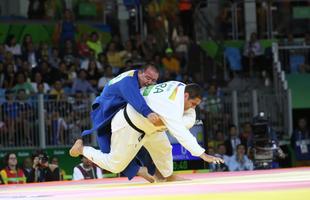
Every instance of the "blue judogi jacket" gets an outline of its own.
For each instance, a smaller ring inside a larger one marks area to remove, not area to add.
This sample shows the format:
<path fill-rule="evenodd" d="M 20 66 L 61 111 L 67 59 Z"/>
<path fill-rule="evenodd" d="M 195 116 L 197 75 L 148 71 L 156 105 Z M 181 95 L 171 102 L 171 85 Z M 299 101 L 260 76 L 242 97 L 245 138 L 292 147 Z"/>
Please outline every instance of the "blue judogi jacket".
<path fill-rule="evenodd" d="M 91 112 L 91 116 L 93 124 L 93 129 L 82 131 L 82 136 L 84 136 L 92 133 L 100 128 L 105 126 L 109 124 L 116 113 L 128 103 L 132 105 L 135 109 L 145 117 L 152 112 L 152 111 L 146 103 L 144 99 L 140 93 L 140 87 L 138 79 L 138 70 L 132 70 L 123 73 L 112 79 L 104 88 L 100 95 L 95 100 L 93 104 L 94 106 L 96 103 L 96 108 Z"/>

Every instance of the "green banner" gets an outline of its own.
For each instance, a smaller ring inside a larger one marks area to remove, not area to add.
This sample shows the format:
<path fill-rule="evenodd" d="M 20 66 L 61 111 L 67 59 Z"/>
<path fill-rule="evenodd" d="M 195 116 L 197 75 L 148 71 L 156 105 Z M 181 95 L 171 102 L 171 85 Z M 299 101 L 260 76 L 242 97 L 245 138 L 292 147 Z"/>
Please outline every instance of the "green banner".
<path fill-rule="evenodd" d="M 310 86 L 310 74 L 288 74 L 287 77 L 288 85 L 291 90 L 292 96 L 292 105 L 293 109 L 304 108 L 310 108 L 310 94 L 309 90 Z"/>

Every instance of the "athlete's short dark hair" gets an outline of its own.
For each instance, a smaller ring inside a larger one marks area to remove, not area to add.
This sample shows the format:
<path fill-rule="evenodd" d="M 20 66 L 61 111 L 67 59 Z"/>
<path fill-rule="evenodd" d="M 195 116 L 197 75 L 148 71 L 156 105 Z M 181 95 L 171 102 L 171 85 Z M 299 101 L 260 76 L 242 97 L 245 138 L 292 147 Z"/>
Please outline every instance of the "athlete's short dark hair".
<path fill-rule="evenodd" d="M 189 83 L 191 84 L 187 84 L 185 88 L 185 93 L 188 93 L 189 94 L 189 98 L 192 99 L 198 98 L 202 99 L 203 95 L 203 90 L 201 86 L 195 83 Z"/>

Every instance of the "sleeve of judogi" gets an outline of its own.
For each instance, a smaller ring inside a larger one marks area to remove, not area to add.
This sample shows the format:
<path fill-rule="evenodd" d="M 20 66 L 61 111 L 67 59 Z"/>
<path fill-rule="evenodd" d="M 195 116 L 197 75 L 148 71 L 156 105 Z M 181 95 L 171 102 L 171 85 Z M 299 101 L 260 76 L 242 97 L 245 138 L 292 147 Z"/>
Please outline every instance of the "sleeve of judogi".
<path fill-rule="evenodd" d="M 125 99 L 127 103 L 131 104 L 135 109 L 145 117 L 146 117 L 152 112 L 153 112 L 149 106 L 147 105 L 145 100 L 142 96 L 140 92 L 138 81 L 135 80 L 134 77 L 126 77 L 119 83 L 119 87 L 120 95 Z"/>
<path fill-rule="evenodd" d="M 196 119 L 196 114 L 195 109 L 191 108 L 189 109 L 188 110 L 184 112 L 182 119 L 183 119 L 183 122 L 186 128 L 189 129 L 193 127 L 195 123 Z"/>
<path fill-rule="evenodd" d="M 165 124 L 169 131 L 169 133 L 173 135 L 183 147 L 185 147 L 193 156 L 197 156 L 198 157 L 204 153 L 205 151 L 205 149 L 201 147 L 198 143 L 196 139 L 185 126 L 183 123 L 182 119 L 174 119 L 168 118 L 170 119 L 163 119 Z"/>

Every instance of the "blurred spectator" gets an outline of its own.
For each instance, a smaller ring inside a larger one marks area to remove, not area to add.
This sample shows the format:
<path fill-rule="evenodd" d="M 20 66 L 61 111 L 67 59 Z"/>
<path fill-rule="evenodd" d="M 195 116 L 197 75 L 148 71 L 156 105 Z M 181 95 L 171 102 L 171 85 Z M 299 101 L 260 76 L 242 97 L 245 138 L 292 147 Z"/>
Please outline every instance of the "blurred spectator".
<path fill-rule="evenodd" d="M 29 182 L 31 183 L 36 182 L 40 182 L 57 181 L 61 180 L 60 177 L 60 173 L 59 168 L 58 166 L 53 164 L 49 164 L 47 154 L 40 150 L 39 150 L 35 152 L 32 157 L 33 161 L 33 165 L 29 178 Z"/>
<path fill-rule="evenodd" d="M 58 157 L 55 157 L 55 156 L 51 158 L 51 164 L 58 166 L 60 170 L 60 180 L 65 180 L 66 172 L 62 169 L 59 167 L 59 162 Z"/>
<path fill-rule="evenodd" d="M 4 83 L 5 73 L 4 66 L 2 62 L 0 62 L 0 88 L 4 88 Z"/>
<path fill-rule="evenodd" d="M 28 48 L 28 45 L 33 45 L 33 43 L 32 36 L 29 34 L 25 34 L 23 38 L 22 44 L 21 47 L 21 51 L 23 55 L 27 50 Z"/>
<path fill-rule="evenodd" d="M 98 90 L 101 91 L 108 82 L 114 77 L 112 71 L 112 67 L 109 66 L 105 68 L 104 75 L 99 79 L 98 84 Z"/>
<path fill-rule="evenodd" d="M 64 12 L 64 19 L 60 21 L 57 25 L 58 33 L 60 38 L 59 39 L 60 44 L 64 44 L 65 42 L 69 40 L 69 41 L 74 42 L 75 40 L 75 35 L 78 30 L 77 31 L 77 26 L 75 25 L 74 18 L 72 11 L 68 9 L 67 8 Z"/>
<path fill-rule="evenodd" d="M 192 1 L 193 0 L 179 0 L 178 4 L 179 10 L 179 14 L 182 26 L 182 28 L 184 31 L 185 35 L 187 35 L 192 38 L 193 38 L 193 31 L 194 29 L 192 21 L 193 21 L 192 14 L 193 16 Z"/>
<path fill-rule="evenodd" d="M 64 45 L 63 51 L 61 52 L 61 56 L 65 63 L 68 64 L 74 63 L 75 59 L 76 57 L 77 59 L 77 54 L 76 50 L 74 46 L 74 44 L 71 40 L 67 39 L 69 40 L 65 40 Z"/>
<path fill-rule="evenodd" d="M 60 53 L 59 49 L 57 47 L 53 47 L 51 50 L 51 55 L 49 57 L 48 63 L 53 67 L 57 68 L 60 62 L 61 62 Z"/>
<path fill-rule="evenodd" d="M 240 171 L 249 170 L 253 170 L 254 168 L 253 162 L 245 155 L 246 149 L 245 151 L 245 146 L 241 144 L 239 144 L 238 146 L 237 144 L 237 149 L 235 154 L 229 159 L 228 165 L 229 171 Z"/>
<path fill-rule="evenodd" d="M 223 159 L 224 161 L 224 163 L 218 164 L 213 164 L 215 163 L 210 164 L 211 166 L 212 171 L 222 172 L 223 171 L 228 171 L 228 166 L 227 166 L 229 162 L 230 157 L 226 155 L 226 148 L 224 144 L 219 144 L 217 147 L 217 153 L 214 155 L 217 157 L 219 157 Z"/>
<path fill-rule="evenodd" d="M 19 69 L 18 72 L 20 72 L 24 74 L 26 79 L 25 81 L 27 82 L 31 82 L 32 73 L 32 69 L 28 61 L 22 61 L 22 64 Z"/>
<path fill-rule="evenodd" d="M 15 36 L 11 34 L 12 35 L 8 35 L 5 46 L 5 50 L 12 53 L 15 56 L 20 56 L 22 54 L 21 49 L 21 48 L 20 44 L 18 44 Z"/>
<path fill-rule="evenodd" d="M 241 140 L 240 142 L 238 131 L 236 126 L 235 125 L 231 125 L 229 128 L 229 131 L 228 140 L 225 141 L 226 151 L 227 149 L 227 155 L 231 156 L 232 155 L 236 152 L 237 148 L 238 145 L 241 144 Z"/>
<path fill-rule="evenodd" d="M 99 34 L 96 32 L 92 32 L 90 36 L 90 40 L 87 41 L 87 46 L 95 52 L 95 57 L 97 58 L 99 54 L 103 52 L 103 45 L 99 37 Z"/>
<path fill-rule="evenodd" d="M 54 84 L 56 80 L 58 80 L 60 75 L 59 74 L 59 70 L 56 68 L 50 66 L 48 62 L 42 61 L 37 67 L 33 68 L 33 69 L 32 73 L 35 74 L 36 72 L 40 72 L 42 76 L 44 81 L 50 85 L 52 85 Z"/>
<path fill-rule="evenodd" d="M 164 67 L 165 71 L 166 70 L 175 76 L 180 73 L 181 68 L 180 63 L 180 62 L 177 58 L 173 56 L 173 52 L 172 48 L 167 48 L 165 51 L 165 55 L 162 59 L 162 63 Z"/>
<path fill-rule="evenodd" d="M 93 62 L 97 62 L 96 63 L 97 68 L 101 70 L 103 69 L 102 65 L 96 58 L 95 51 L 93 50 L 89 50 L 89 56 L 84 59 L 81 64 L 81 69 L 83 69 L 87 70 L 89 66 L 89 63 L 93 61 Z M 100 53 L 99 55 L 101 55 Z"/>
<path fill-rule="evenodd" d="M 95 61 L 90 61 L 89 64 L 88 69 L 87 71 L 88 75 L 87 79 L 93 88 L 97 88 L 98 81 L 102 74 L 100 70 L 99 70 L 97 65 Z"/>
<path fill-rule="evenodd" d="M 74 166 L 73 175 L 73 180 L 99 179 L 103 178 L 101 169 L 95 165 L 88 159 L 86 157 L 82 156 L 81 161 L 82 159 L 82 163 L 81 163 L 75 167 Z"/>
<path fill-rule="evenodd" d="M 87 44 L 88 39 L 89 41 L 89 37 L 88 33 L 82 33 L 80 39 L 77 44 L 78 54 L 82 59 L 86 59 L 89 55 L 90 54 L 90 50 Z"/>
<path fill-rule="evenodd" d="M 218 130 L 217 132 L 216 130 L 215 138 L 212 139 L 208 141 L 208 147 L 218 148 L 217 147 L 219 146 L 217 145 L 224 144 L 225 140 L 224 133 L 222 131 Z"/>
<path fill-rule="evenodd" d="M 37 51 L 35 49 L 34 45 L 32 43 L 28 43 L 23 53 L 23 58 L 24 60 L 29 62 L 32 68 L 36 67 L 38 63 L 39 59 L 39 55 Z"/>
<path fill-rule="evenodd" d="M 30 128 L 32 126 L 33 118 L 33 111 L 32 107 L 28 101 L 28 96 L 26 93 L 25 89 L 19 89 L 17 92 L 16 99 L 18 102 L 19 117 L 17 129 L 18 141 L 16 142 L 21 143 L 18 145 L 31 145 L 33 141 L 30 134 L 31 131 Z"/>
<path fill-rule="evenodd" d="M 26 157 L 23 161 L 23 171 L 25 175 L 26 179 L 26 182 L 28 183 L 30 182 L 30 178 L 29 180 L 31 174 L 33 163 L 32 164 L 32 159 L 30 157 Z"/>
<path fill-rule="evenodd" d="M 14 92 L 11 90 L 6 90 L 5 93 L 5 101 L 1 106 L 2 115 L 2 119 L 4 119 L 4 123 L 6 124 L 8 132 L 8 140 L 7 144 L 8 146 L 12 146 L 16 143 L 15 138 L 16 125 L 18 121 L 20 116 L 19 109 L 19 103 L 14 100 Z"/>
<path fill-rule="evenodd" d="M 74 93 L 79 90 L 80 91 L 84 93 L 97 93 L 97 90 L 93 88 L 89 81 L 88 82 L 87 77 L 88 75 L 86 70 L 81 69 L 78 74 L 78 78 L 75 79 L 72 86 L 72 92 Z"/>
<path fill-rule="evenodd" d="M 26 183 L 26 178 L 22 170 L 17 167 L 18 161 L 15 153 L 7 153 L 4 158 L 4 160 L 5 168 L 0 171 L 0 174 L 4 183 L 7 184 L 19 184 Z"/>
<path fill-rule="evenodd" d="M 45 1 L 47 0 L 29 0 L 28 10 L 27 15 L 28 13 L 28 18 L 31 19 L 44 19 L 45 15 Z"/>
<path fill-rule="evenodd" d="M 64 95 L 64 91 L 62 83 L 60 80 L 59 80 L 55 81 L 55 82 L 52 89 L 51 89 L 49 94 L 55 99 L 58 100 L 60 100 L 61 96 Z"/>
<path fill-rule="evenodd" d="M 251 33 L 250 39 L 249 41 L 245 43 L 243 55 L 244 57 L 243 62 L 244 62 L 243 66 L 245 67 L 245 71 L 250 75 L 254 74 L 253 73 L 254 68 L 256 70 L 254 71 L 261 72 L 264 66 L 263 65 L 263 53 L 264 53 L 261 45 L 258 39 L 257 38 L 257 34 L 253 32 L 254 33 Z"/>
<path fill-rule="evenodd" d="M 231 31 L 231 27 L 232 21 L 231 23 L 232 17 L 231 19 L 230 11 L 231 7 L 230 2 L 224 2 L 220 9 L 219 13 L 216 19 L 217 24 L 218 26 L 218 30 L 219 38 L 222 39 L 227 39 L 229 34 Z"/>
<path fill-rule="evenodd" d="M 17 83 L 12 89 L 16 94 L 17 92 L 17 91 L 21 89 L 25 90 L 26 94 L 32 94 L 34 93 L 34 89 L 31 84 L 32 83 L 26 82 L 26 78 L 24 74 L 20 72 L 16 75 L 17 79 Z"/>
<path fill-rule="evenodd" d="M 151 60 L 154 56 L 157 52 L 158 54 L 158 49 L 156 45 L 156 40 L 154 36 L 149 34 L 144 42 L 140 41 L 136 41 L 138 42 L 137 47 L 141 49 L 143 49 L 142 50 L 145 60 Z"/>
<path fill-rule="evenodd" d="M 43 93 L 45 93 L 45 94 L 49 92 L 50 90 L 50 86 L 45 82 L 43 80 L 42 76 L 40 72 L 36 72 L 34 75 L 33 82 L 31 83 L 35 93 L 38 93 L 39 92 L 38 89 L 39 84 L 43 84 Z"/>
<path fill-rule="evenodd" d="M 116 44 L 112 42 L 111 42 L 108 47 L 107 54 L 107 58 L 109 63 L 112 67 L 113 74 L 118 74 L 120 69 L 125 66 L 124 65 L 123 59 L 124 57 L 124 52 L 120 52 L 120 51 L 116 49 Z"/>
<path fill-rule="evenodd" d="M 177 32 L 176 30 L 173 35 L 173 42 L 176 56 L 181 62 L 181 67 L 184 69 L 186 66 L 188 59 L 188 47 L 190 43 L 190 40 L 188 36 L 184 34 L 183 29 L 179 27 Z"/>
<path fill-rule="evenodd" d="M 0 44 L 0 62 L 4 62 L 5 52 L 5 47 L 1 42 Z"/>
<path fill-rule="evenodd" d="M 299 166 L 310 166 L 310 137 L 309 130 L 307 124 L 307 120 L 304 118 L 300 118 L 298 121 L 298 126 L 294 131 L 291 137 L 291 144 L 294 149 L 294 153 L 296 158 L 296 165 Z"/>
<path fill-rule="evenodd" d="M 253 143 L 252 138 L 253 140 L 252 126 L 250 122 L 246 122 L 243 124 L 242 131 L 240 134 L 240 138 L 241 144 L 243 144 L 246 148 L 247 150 L 253 146 Z"/>
<path fill-rule="evenodd" d="M 41 62 L 48 62 L 49 58 L 48 60 L 50 54 L 50 50 L 49 46 L 47 42 L 40 42 L 38 50 L 38 61 Z"/>

